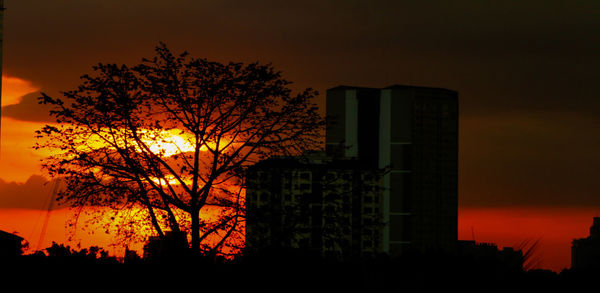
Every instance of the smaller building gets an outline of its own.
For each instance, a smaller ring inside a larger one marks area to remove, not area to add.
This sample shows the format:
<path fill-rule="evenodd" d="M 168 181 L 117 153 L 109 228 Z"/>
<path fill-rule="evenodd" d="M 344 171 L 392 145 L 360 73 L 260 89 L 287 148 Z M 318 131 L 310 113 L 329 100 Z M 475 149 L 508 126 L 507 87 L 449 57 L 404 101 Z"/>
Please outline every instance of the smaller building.
<path fill-rule="evenodd" d="M 600 217 L 593 217 L 593 224 L 590 228 L 590 235 L 586 238 L 574 239 L 572 243 L 572 251 L 571 267 L 574 269 L 600 269 Z"/>
<path fill-rule="evenodd" d="M 500 268 L 506 271 L 514 271 L 512 272 L 522 271 L 525 259 L 522 250 L 511 247 L 504 247 L 500 250 L 497 245 L 493 243 L 478 243 L 474 241 L 462 240 L 458 240 L 457 253 L 459 259 L 468 260 L 472 262 Z"/>
<path fill-rule="evenodd" d="M 159 236 L 150 236 L 143 248 L 144 252 L 143 257 L 144 259 L 153 260 L 157 260 L 181 257 L 187 255 L 188 247 L 187 237 L 185 232 L 181 232 L 167 231 L 163 237 Z"/>
<path fill-rule="evenodd" d="M 380 171 L 364 167 L 355 159 L 342 158 L 334 159 L 321 153 L 316 153 L 299 157 L 281 157 L 264 160 L 249 168 L 247 176 L 247 190 L 246 197 L 247 207 L 246 248 L 249 253 L 257 253 L 291 249 L 338 260 L 373 256 L 383 252 L 383 202 Z"/>
<path fill-rule="evenodd" d="M 0 230 L 0 258 L 7 258 L 20 256 L 23 252 L 23 241 L 25 239 L 21 237 L 14 234 L 10 233 Z"/>

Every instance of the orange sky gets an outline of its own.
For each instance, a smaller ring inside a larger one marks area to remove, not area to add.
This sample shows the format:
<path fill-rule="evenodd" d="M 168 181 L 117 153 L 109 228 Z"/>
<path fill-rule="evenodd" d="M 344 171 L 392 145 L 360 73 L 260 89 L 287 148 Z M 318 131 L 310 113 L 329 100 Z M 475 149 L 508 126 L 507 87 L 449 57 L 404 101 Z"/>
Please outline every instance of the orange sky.
<path fill-rule="evenodd" d="M 588 236 L 592 217 L 598 215 L 598 209 L 570 208 L 461 208 L 459 212 L 459 240 L 471 240 L 474 233 L 476 242 L 486 242 L 495 243 L 500 247 L 515 247 L 525 241 L 534 241 L 540 239 L 539 248 L 534 256 L 540 260 L 538 268 L 550 269 L 559 272 L 563 269 L 570 267 L 570 244 L 573 238 L 582 238 Z M 114 244 L 111 236 L 99 231 L 93 234 L 82 232 L 77 233 L 73 242 L 67 242 L 68 234 L 64 228 L 64 224 L 70 214 L 66 209 L 53 210 L 49 216 L 49 222 L 47 231 L 43 238 L 43 243 L 38 244 L 43 223 L 47 216 L 46 211 L 35 209 L 0 209 L 0 230 L 11 232 L 16 232 L 30 243 L 31 249 L 48 247 L 54 241 L 61 243 L 67 243 L 74 247 L 81 243 L 81 248 L 96 245 L 107 248 L 114 254 L 122 256 L 124 249 L 124 244 L 109 248 L 109 244 Z M 141 252 L 141 245 L 129 246 Z"/>
<path fill-rule="evenodd" d="M 134 64 L 151 55 L 155 45 L 161 40 L 176 52 L 189 51 L 192 56 L 219 61 L 272 63 L 292 84 L 294 90 L 310 87 L 319 90 L 318 105 L 324 106 L 324 90 L 340 85 L 383 87 L 395 84 L 441 87 L 458 91 L 460 108 L 459 155 L 459 237 L 470 240 L 472 225 L 478 241 L 492 241 L 504 246 L 518 241 L 541 237 L 544 266 L 557 269 L 567 265 L 570 238 L 586 236 L 596 206 L 600 210 L 597 179 L 600 174 L 600 136 L 596 135 L 600 125 L 600 100 L 597 96 L 600 38 L 600 1 L 547 1 L 487 2 L 471 0 L 457 1 L 328 1 L 312 0 L 283 2 L 273 0 L 241 1 L 143 1 L 95 0 L 77 1 L 5 1 L 4 28 L 4 73 L 12 77 L 3 77 L 3 112 L 2 125 L 2 145 L 0 159 L 0 229 L 17 227 L 26 238 L 30 234 L 37 209 L 42 209 L 50 191 L 40 174 L 38 161 L 45 154 L 31 150 L 33 133 L 47 117 L 46 111 L 38 106 L 31 92 L 42 90 L 51 95 L 71 89 L 79 83 L 78 77 L 91 71 L 91 66 L 100 62 Z M 60 239 L 60 224 L 55 224 L 51 234 Z M 32 211 L 19 213 L 7 212 L 6 208 Z"/>
<path fill-rule="evenodd" d="M 0 194 L 0 229 L 10 232 L 16 232 L 28 240 L 32 249 L 47 247 L 54 241 L 75 246 L 79 243 L 84 247 L 95 245 L 107 247 L 112 243 L 111 236 L 104 233 L 89 234 L 80 232 L 73 242 L 67 242 L 67 233 L 63 225 L 68 216 L 68 211 L 64 209 L 51 210 L 47 232 L 43 239 L 43 243 L 38 243 L 43 223 L 47 216 L 46 210 L 51 192 L 51 184 L 45 184 L 43 177 L 30 177 L 35 174 L 41 175 L 39 161 L 45 154 L 31 150 L 34 141 L 33 132 L 44 123 L 19 121 L 9 118 L 2 118 L 2 156 L 0 160 L 0 191 L 18 193 L 19 199 L 15 199 L 8 194 Z M 570 243 L 573 238 L 587 237 L 592 217 L 599 214 L 600 209 L 555 207 L 551 208 L 535 207 L 520 207 L 460 207 L 459 212 L 459 239 L 472 240 L 474 233 L 476 242 L 495 242 L 499 247 L 508 246 L 516 246 L 524 241 L 534 241 L 540 238 L 540 247 L 536 256 L 540 258 L 540 267 L 559 271 L 570 266 Z M 3 77 L 3 105 L 18 103 L 21 96 L 40 90 L 29 82 L 15 77 Z M 121 254 L 124 249 L 122 245 L 109 249 L 116 254 Z M 140 244 L 132 248 L 141 249 Z"/>

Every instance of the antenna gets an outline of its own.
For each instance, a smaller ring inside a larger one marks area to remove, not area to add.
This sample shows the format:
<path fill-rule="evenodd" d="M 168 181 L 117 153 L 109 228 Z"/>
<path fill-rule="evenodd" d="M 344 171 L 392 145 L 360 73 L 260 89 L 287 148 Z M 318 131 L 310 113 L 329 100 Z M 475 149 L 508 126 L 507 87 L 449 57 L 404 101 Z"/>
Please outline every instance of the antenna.
<path fill-rule="evenodd" d="M 472 225 L 471 228 L 473 242 L 476 242 L 475 237 L 474 228 Z"/>

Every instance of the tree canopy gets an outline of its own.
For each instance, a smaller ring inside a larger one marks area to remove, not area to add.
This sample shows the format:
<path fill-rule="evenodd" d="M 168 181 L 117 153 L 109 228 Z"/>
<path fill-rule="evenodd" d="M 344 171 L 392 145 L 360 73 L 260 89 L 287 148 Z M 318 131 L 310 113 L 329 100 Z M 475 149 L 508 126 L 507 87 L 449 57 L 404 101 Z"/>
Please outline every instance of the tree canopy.
<path fill-rule="evenodd" d="M 136 65 L 99 64 L 93 67 L 95 73 L 82 76 L 82 83 L 74 90 L 61 93 L 62 97 L 57 98 L 42 94 L 39 102 L 52 106 L 50 113 L 57 121 L 37 131 L 39 141 L 36 147 L 50 150 L 53 154 L 42 163 L 51 176 L 63 178 L 67 186 L 59 195 L 59 201 L 67 203 L 80 211 L 85 209 L 110 208 L 118 213 L 109 215 L 103 210 L 100 222 L 127 237 L 138 235 L 141 227 L 151 227 L 155 235 L 164 236 L 167 230 L 191 234 L 191 251 L 235 251 L 243 241 L 244 211 L 244 172 L 248 166 L 274 155 L 296 155 L 320 146 L 324 122 L 313 102 L 317 92 L 309 88 L 293 95 L 288 82 L 269 64 L 222 63 L 191 57 L 186 53 L 174 54 L 163 43 L 156 47 L 156 55 Z"/>

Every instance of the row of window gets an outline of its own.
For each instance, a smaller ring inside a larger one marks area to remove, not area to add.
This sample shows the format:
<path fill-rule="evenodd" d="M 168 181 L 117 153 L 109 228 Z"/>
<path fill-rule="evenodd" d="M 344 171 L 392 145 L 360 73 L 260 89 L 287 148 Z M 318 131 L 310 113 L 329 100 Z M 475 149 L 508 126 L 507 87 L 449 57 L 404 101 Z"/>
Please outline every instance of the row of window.
<path fill-rule="evenodd" d="M 350 181 L 353 177 L 353 173 L 349 172 L 328 172 L 324 178 L 328 181 L 333 181 L 331 180 L 341 179 L 345 181 Z M 271 179 L 271 175 L 274 172 L 256 172 L 254 173 L 248 173 L 248 180 L 267 181 Z M 308 171 L 302 171 L 296 173 L 296 178 L 299 178 L 301 180 L 312 180 L 312 172 Z M 367 173 L 360 173 L 362 181 L 372 181 L 377 179 L 373 174 Z M 290 181 L 294 179 L 291 172 L 283 172 L 283 179 Z"/>

